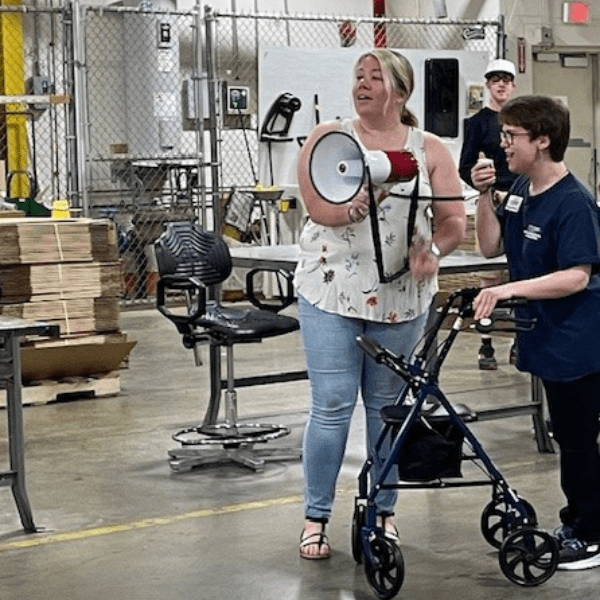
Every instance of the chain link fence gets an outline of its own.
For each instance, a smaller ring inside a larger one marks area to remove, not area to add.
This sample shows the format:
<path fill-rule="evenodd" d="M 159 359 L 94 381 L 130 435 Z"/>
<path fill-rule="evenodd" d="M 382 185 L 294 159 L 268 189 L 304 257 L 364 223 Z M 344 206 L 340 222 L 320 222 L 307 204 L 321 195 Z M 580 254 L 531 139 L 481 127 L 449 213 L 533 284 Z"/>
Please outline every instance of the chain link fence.
<path fill-rule="evenodd" d="M 351 46 L 367 50 L 378 44 L 398 49 L 456 50 L 486 52 L 490 59 L 504 55 L 504 35 L 502 21 L 441 21 L 398 19 L 358 19 L 354 17 L 332 17 L 245 15 L 208 12 L 205 16 L 208 43 L 214 38 L 214 44 L 207 43 L 207 60 L 214 61 L 215 79 L 221 82 L 247 85 L 250 89 L 248 113 L 255 117 L 258 113 L 259 82 L 258 59 L 260 46 L 280 46 L 317 49 L 337 48 Z M 260 124 L 253 118 L 247 121 L 251 134 L 248 149 L 241 121 L 227 114 L 217 114 L 219 149 L 219 160 L 221 164 L 221 187 L 227 189 L 233 186 L 246 186 L 255 184 Z M 224 104 L 216 93 L 210 102 L 219 110 Z"/>
<path fill-rule="evenodd" d="M 287 243 L 295 241 L 304 219 L 301 204 L 292 197 L 290 203 L 287 199 L 288 189 L 281 200 L 263 199 L 265 192 L 255 193 L 256 186 L 269 190 L 273 182 L 273 149 L 277 140 L 269 139 L 268 123 L 271 113 L 260 104 L 265 65 L 261 76 L 261 58 L 272 48 L 295 48 L 313 51 L 346 48 L 365 50 L 378 46 L 400 49 L 443 51 L 451 55 L 455 51 L 481 53 L 489 59 L 505 56 L 504 21 L 439 21 L 425 20 L 356 18 L 344 16 L 319 17 L 224 13 L 207 10 L 204 16 L 206 59 L 209 82 L 209 105 L 214 111 L 209 129 L 213 138 L 211 161 L 220 167 L 212 176 L 212 197 L 216 200 L 224 197 L 228 200 L 217 220 L 224 223 L 224 232 L 239 241 L 266 244 L 281 241 Z M 247 99 L 244 114 L 231 109 L 231 93 L 227 89 L 247 89 Z M 299 148 L 292 140 L 289 152 L 296 153 Z M 339 90 L 340 94 L 350 96 L 349 88 Z M 315 93 L 315 112 L 319 108 Z M 308 67 L 306 77 L 310 79 L 311 75 Z M 279 68 L 285 69 L 285 62 Z"/>
<path fill-rule="evenodd" d="M 71 134 L 72 111 L 68 100 L 72 91 L 72 79 L 69 72 L 69 64 L 64 57 L 70 54 L 65 29 L 69 27 L 70 17 L 68 12 L 62 11 L 27 10 L 23 7 L 1 6 L 0 11 L 0 75 L 2 102 L 0 106 L 0 176 L 4 203 L 33 216 L 48 215 L 54 199 L 71 199 L 74 190 L 73 171 L 70 161 L 74 151 Z"/>
<path fill-rule="evenodd" d="M 260 178 L 261 150 L 259 112 L 259 53 L 261 46 L 324 49 L 350 46 L 367 49 L 378 44 L 401 48 L 479 51 L 494 57 L 504 54 L 503 23 L 439 21 L 221 13 L 211 10 L 182 12 L 120 7 L 83 7 L 67 2 L 61 8 L 0 7 L 1 64 L 0 157 L 4 167 L 4 201 L 47 215 L 54 199 L 67 198 L 75 215 L 109 218 L 117 225 L 123 268 L 123 299 L 128 302 L 152 302 L 156 277 L 151 245 L 169 220 L 198 219 L 210 228 L 223 222 L 232 224 L 240 242 L 269 243 L 276 232 L 269 230 L 264 203 L 251 192 Z M 15 102 L 17 95 L 35 95 L 36 102 Z M 283 202 L 269 203 L 270 209 L 283 210 Z"/>
<path fill-rule="evenodd" d="M 117 225 L 123 261 L 124 295 L 125 300 L 143 300 L 153 295 L 157 279 L 151 243 L 162 233 L 165 222 L 175 220 L 190 220 L 201 217 L 204 185 L 203 154 L 201 139 L 203 127 L 198 111 L 198 28 L 198 15 L 146 11 L 135 9 L 118 9 L 100 10 L 88 8 L 82 21 L 82 34 L 85 41 L 86 191 L 90 215 L 111 217 Z"/>

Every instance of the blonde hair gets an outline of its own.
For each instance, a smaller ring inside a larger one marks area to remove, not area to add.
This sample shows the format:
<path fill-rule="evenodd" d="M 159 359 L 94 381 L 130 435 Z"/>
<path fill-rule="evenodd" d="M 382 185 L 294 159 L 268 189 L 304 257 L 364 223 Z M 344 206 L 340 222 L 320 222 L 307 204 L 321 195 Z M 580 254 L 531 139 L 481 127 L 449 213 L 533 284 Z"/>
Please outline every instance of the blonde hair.
<path fill-rule="evenodd" d="M 394 91 L 403 96 L 407 102 L 414 89 L 414 74 L 412 66 L 408 60 L 401 53 L 387 49 L 378 48 L 369 51 L 360 56 L 355 65 L 354 70 L 355 78 L 359 66 L 366 57 L 371 56 L 375 58 L 380 64 L 385 86 L 388 93 L 388 102 L 391 101 L 392 92 Z M 406 103 L 404 103 L 400 114 L 401 123 L 410 126 L 418 126 L 418 120 L 412 111 L 406 107 Z"/>

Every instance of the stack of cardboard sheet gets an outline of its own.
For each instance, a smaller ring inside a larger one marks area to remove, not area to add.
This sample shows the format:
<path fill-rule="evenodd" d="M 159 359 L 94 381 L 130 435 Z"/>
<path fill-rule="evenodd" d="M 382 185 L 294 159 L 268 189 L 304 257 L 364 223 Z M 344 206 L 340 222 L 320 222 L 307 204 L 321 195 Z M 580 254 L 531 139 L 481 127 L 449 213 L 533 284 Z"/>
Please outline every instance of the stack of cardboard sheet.
<path fill-rule="evenodd" d="M 61 334 L 58 340 L 25 340 L 22 345 L 23 381 L 30 381 L 56 377 L 93 375 L 119 369 L 135 344 L 120 331 L 119 301 L 122 291 L 121 267 L 113 222 L 106 220 L 79 219 L 55 220 L 45 218 L 0 218 L 0 315 L 56 323 L 60 326 Z"/>
<path fill-rule="evenodd" d="M 84 298 L 104 297 L 108 296 L 117 297 L 121 291 L 121 271 L 119 262 L 104 263 L 96 262 L 31 264 L 0 265 L 0 303 L 11 303 L 18 302 L 22 303 Z"/>
<path fill-rule="evenodd" d="M 0 221 L 0 265 L 9 264 L 63 263 L 87 261 L 118 261 L 119 257 L 116 242 L 116 235 L 113 223 L 107 220 L 73 219 L 60 221 L 42 218 L 13 218 Z"/>
<path fill-rule="evenodd" d="M 114 332 L 119 330 L 119 306 L 117 298 L 109 297 L 98 297 L 96 298 L 74 298 L 70 299 L 0 305 L 0 314 L 4 316 L 17 317 L 29 320 L 50 321 L 59 325 L 62 335 L 67 337 L 78 335 L 94 333 Z"/>

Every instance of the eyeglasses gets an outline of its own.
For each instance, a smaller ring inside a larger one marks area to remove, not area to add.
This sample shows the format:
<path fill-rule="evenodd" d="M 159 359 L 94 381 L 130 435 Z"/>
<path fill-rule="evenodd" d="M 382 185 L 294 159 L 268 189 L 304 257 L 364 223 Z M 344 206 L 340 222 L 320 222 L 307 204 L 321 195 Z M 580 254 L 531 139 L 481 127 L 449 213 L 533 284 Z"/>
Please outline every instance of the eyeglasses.
<path fill-rule="evenodd" d="M 502 142 L 506 142 L 508 145 L 512 145 L 514 142 L 514 138 L 520 136 L 530 136 L 529 132 L 512 132 L 504 130 L 500 130 L 500 138 Z"/>
<path fill-rule="evenodd" d="M 494 74 L 488 77 L 488 81 L 492 82 L 493 83 L 497 83 L 501 81 L 505 83 L 509 83 L 514 81 L 514 77 L 512 75 L 508 74 Z"/>

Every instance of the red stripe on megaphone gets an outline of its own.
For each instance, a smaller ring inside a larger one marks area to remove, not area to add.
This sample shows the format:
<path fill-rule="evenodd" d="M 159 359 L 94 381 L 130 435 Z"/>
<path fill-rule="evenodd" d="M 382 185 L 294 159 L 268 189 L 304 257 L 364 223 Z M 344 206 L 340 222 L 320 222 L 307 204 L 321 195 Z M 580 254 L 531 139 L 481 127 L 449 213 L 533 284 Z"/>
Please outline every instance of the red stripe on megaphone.
<path fill-rule="evenodd" d="M 385 153 L 391 165 L 390 174 L 387 181 L 392 182 L 404 182 L 412 180 L 418 174 L 418 162 L 412 153 L 408 151 L 386 151 Z"/>

